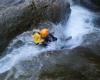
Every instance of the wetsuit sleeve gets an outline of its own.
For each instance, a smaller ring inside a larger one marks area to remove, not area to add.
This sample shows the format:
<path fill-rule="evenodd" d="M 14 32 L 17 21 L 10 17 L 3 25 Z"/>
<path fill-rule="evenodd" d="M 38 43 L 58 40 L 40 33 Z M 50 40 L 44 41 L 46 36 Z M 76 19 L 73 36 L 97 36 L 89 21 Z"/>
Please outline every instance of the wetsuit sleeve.
<path fill-rule="evenodd" d="M 51 34 L 49 34 L 49 35 L 46 39 L 45 37 L 45 41 L 40 45 L 43 46 L 47 46 L 49 42 L 52 42 L 57 40 L 58 39 Z"/>
<path fill-rule="evenodd" d="M 58 39 L 51 34 L 49 34 L 48 38 L 46 40 L 49 42 L 56 41 Z"/>

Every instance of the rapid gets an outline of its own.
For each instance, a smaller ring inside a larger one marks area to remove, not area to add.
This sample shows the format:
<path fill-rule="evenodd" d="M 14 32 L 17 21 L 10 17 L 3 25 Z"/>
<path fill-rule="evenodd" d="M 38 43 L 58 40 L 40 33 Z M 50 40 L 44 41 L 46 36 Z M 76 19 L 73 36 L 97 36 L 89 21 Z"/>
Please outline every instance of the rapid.
<path fill-rule="evenodd" d="M 57 41 L 53 42 L 52 42 L 46 47 L 41 47 L 34 45 L 33 41 L 32 40 L 32 36 L 31 38 L 32 33 L 35 29 L 31 30 L 33 31 L 28 31 L 23 33 L 12 40 L 7 48 L 5 52 L 7 54 L 2 58 L 0 60 L 0 74 L 1 74 L 10 70 L 11 69 L 17 64 L 21 61 L 26 60 L 28 60 L 35 56 L 37 56 L 43 52 L 51 51 L 55 50 L 59 50 L 63 48 L 70 49 L 74 48 L 80 45 L 83 41 L 83 36 L 87 34 L 92 33 L 95 29 L 93 25 L 92 21 L 94 17 L 94 13 L 91 12 L 86 9 L 79 6 L 72 6 L 71 8 L 71 12 L 68 22 L 67 21 L 65 25 L 60 24 L 60 23 L 56 25 L 54 24 L 51 25 L 53 26 L 52 29 L 49 31 L 53 32 L 55 37 L 57 37 Z M 72 37 L 68 40 L 67 39 L 68 37 Z"/>

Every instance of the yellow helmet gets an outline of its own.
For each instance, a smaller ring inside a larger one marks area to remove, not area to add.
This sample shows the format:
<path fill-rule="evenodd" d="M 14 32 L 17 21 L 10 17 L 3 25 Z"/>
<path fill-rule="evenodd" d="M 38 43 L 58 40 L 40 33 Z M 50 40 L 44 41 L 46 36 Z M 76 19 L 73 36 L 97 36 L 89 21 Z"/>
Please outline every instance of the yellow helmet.
<path fill-rule="evenodd" d="M 49 30 L 47 28 L 43 28 L 45 29 L 40 30 L 40 34 L 42 38 L 44 38 L 48 36 L 49 34 Z"/>
<path fill-rule="evenodd" d="M 43 42 L 45 40 L 42 39 L 40 34 L 39 33 L 35 33 L 32 35 L 33 41 L 35 44 L 39 44 Z"/>

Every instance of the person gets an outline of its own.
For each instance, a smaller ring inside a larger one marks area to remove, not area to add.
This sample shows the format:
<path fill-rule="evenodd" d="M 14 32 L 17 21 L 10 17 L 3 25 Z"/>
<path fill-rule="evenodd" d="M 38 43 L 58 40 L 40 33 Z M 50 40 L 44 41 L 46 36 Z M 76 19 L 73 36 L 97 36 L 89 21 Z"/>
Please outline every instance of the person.
<path fill-rule="evenodd" d="M 49 42 L 56 41 L 58 39 L 52 35 L 49 31 L 48 28 L 44 28 L 39 31 L 33 33 L 32 35 L 33 41 L 36 45 L 47 46 Z"/>

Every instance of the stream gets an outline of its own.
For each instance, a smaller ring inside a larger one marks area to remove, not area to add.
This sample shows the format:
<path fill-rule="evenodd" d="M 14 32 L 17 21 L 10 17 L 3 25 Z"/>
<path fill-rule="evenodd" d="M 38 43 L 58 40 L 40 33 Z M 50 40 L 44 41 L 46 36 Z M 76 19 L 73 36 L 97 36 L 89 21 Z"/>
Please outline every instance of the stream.
<path fill-rule="evenodd" d="M 71 8 L 71 12 L 68 22 L 64 25 L 60 24 L 60 23 L 56 25 L 54 24 L 52 24 L 52 29 L 49 31 L 53 32 L 54 36 L 57 37 L 57 41 L 49 43 L 47 47 L 41 47 L 34 45 L 33 40 L 32 42 L 32 38 L 31 36 L 33 31 L 37 29 L 33 29 L 32 31 L 28 31 L 23 33 L 12 40 L 7 48 L 5 52 L 6 55 L 2 58 L 0 60 L 0 74 L 2 74 L 10 70 L 17 64 L 21 62 L 21 61 L 28 60 L 32 59 L 32 57 L 37 56 L 43 52 L 58 50 L 62 49 L 63 48 L 68 49 L 72 49 L 78 46 L 80 46 L 84 39 L 83 40 L 83 36 L 91 33 L 95 31 L 95 28 L 92 22 L 95 16 L 95 13 L 93 13 L 90 11 L 82 7 L 78 6 L 72 6 Z M 71 37 L 68 41 L 67 38 L 68 38 Z M 5 80 L 7 80 L 6 78 Z"/>

